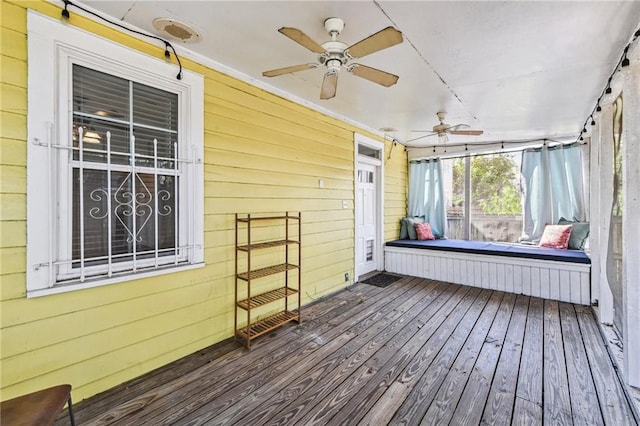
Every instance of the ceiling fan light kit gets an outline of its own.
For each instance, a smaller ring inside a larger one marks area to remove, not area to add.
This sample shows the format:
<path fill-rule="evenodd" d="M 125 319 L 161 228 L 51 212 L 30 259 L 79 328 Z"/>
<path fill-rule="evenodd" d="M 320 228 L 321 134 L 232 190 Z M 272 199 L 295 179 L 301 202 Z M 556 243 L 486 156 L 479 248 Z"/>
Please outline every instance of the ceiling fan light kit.
<path fill-rule="evenodd" d="M 273 77 L 297 72 L 324 66 L 326 70 L 321 89 L 320 98 L 324 100 L 335 97 L 339 72 L 343 67 L 348 72 L 356 76 L 378 84 L 384 87 L 389 87 L 397 83 L 399 77 L 393 74 L 357 63 L 348 64 L 350 60 L 368 55 L 403 42 L 402 33 L 392 27 L 388 27 L 350 46 L 339 40 L 337 38 L 344 28 L 344 23 L 340 18 L 332 17 L 324 20 L 324 26 L 331 39 L 321 44 L 316 42 L 299 29 L 288 27 L 282 27 L 277 31 L 316 54 L 318 63 L 312 63 L 292 66 L 266 71 L 261 74 L 266 77 Z"/>

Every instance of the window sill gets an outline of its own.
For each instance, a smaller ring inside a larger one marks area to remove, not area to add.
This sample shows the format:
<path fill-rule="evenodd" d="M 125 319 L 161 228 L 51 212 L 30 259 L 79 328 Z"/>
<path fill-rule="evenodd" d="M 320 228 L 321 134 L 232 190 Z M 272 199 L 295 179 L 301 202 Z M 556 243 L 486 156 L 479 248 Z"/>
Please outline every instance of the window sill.
<path fill-rule="evenodd" d="M 85 289 L 99 287 L 112 284 L 115 284 L 157 276 L 186 271 L 204 267 L 206 263 L 196 263 L 177 267 L 143 272 L 108 278 L 100 278 L 93 280 L 88 280 L 82 283 L 74 282 L 67 284 L 61 284 L 50 288 L 27 290 L 27 298 L 33 298 L 70 292 Z"/>

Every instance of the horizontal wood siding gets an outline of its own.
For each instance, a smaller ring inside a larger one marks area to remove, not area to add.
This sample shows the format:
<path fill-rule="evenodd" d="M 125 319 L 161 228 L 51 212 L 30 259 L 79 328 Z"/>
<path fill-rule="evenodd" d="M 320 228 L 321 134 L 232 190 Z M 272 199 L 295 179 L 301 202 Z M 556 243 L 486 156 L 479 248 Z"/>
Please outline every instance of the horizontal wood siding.
<path fill-rule="evenodd" d="M 304 304 L 345 287 L 344 273 L 354 274 L 354 132 L 381 140 L 377 135 L 272 94 L 182 57 L 184 67 L 205 75 L 205 268 L 57 295 L 26 299 L 26 122 L 27 76 L 26 15 L 28 6 L 57 19 L 61 9 L 46 1 L 1 1 L 2 24 L 0 132 L 0 290 L 2 341 L 1 350 L 1 400 L 51 385 L 71 382 L 75 401 L 91 396 L 233 335 L 234 243 L 234 213 L 261 213 L 302 212 L 303 222 L 302 296 Z M 385 207 L 386 239 L 395 238 L 398 220 L 405 214 L 406 174 L 406 152 L 387 140 L 385 144 Z M 163 59 L 163 49 L 73 14 L 68 23 L 158 58 Z M 280 254 L 275 251 L 257 256 L 257 262 L 269 263 Z M 319 179 L 324 180 L 324 188 L 319 188 Z"/>
<path fill-rule="evenodd" d="M 389 241 L 394 240 L 399 238 L 400 230 L 400 219 L 407 215 L 408 168 L 406 153 L 403 146 L 399 144 L 395 145 L 388 143 L 385 146 L 385 163 L 384 167 L 385 171 L 384 208 L 384 240 Z"/>
<path fill-rule="evenodd" d="M 591 304 L 590 287 L 590 265 L 563 262 L 485 255 L 429 250 L 389 247 L 385 247 L 385 269 L 390 272 L 472 286 L 586 305 Z"/>

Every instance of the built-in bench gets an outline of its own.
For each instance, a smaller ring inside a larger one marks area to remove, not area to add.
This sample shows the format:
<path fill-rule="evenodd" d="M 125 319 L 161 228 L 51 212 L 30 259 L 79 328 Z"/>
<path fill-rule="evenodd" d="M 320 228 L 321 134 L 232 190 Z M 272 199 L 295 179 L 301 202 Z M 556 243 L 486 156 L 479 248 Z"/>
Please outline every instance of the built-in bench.
<path fill-rule="evenodd" d="M 590 285 L 590 259 L 584 251 L 572 250 L 563 250 L 515 244 L 475 241 L 442 239 L 422 241 L 414 240 L 398 240 L 387 242 L 385 246 L 385 269 L 390 272 L 490 289 L 500 290 L 515 293 L 586 305 L 591 304 Z"/>

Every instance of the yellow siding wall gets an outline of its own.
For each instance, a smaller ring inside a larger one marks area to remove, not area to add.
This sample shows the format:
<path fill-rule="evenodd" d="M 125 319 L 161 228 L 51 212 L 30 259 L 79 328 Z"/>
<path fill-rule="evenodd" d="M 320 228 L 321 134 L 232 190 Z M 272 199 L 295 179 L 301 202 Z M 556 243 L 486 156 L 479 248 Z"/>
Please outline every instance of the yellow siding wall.
<path fill-rule="evenodd" d="M 1 1 L 0 218 L 1 400 L 58 383 L 73 383 L 76 401 L 85 398 L 233 335 L 234 213 L 303 211 L 303 303 L 345 287 L 344 272 L 353 276 L 354 224 L 354 161 L 353 142 L 354 132 L 367 132 L 185 59 L 184 67 L 205 75 L 205 267 L 201 269 L 45 297 L 26 299 L 26 132 L 27 76 L 26 7 L 57 18 L 61 10 L 45 1 Z M 385 166 L 385 240 L 394 239 L 398 233 L 398 220 L 406 213 L 407 157 L 401 146 L 396 146 Z M 163 50 L 73 14 L 70 23 L 162 59 Z M 318 189 L 318 179 L 324 179 L 324 189 Z M 349 208 L 343 209 L 341 200 L 348 200 Z M 392 146 L 386 141 L 386 155 Z"/>

